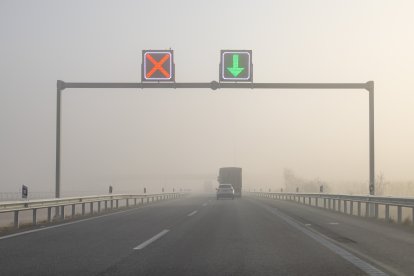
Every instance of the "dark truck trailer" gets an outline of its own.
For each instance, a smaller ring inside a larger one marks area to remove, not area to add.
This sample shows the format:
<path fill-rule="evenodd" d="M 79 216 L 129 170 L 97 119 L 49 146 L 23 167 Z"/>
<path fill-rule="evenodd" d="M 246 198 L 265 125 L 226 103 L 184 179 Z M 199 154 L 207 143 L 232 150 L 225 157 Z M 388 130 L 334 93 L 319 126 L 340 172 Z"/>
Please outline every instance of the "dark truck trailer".
<path fill-rule="evenodd" d="M 242 169 L 237 167 L 224 167 L 219 169 L 219 173 L 218 180 L 219 184 L 231 184 L 233 187 L 235 192 L 235 196 L 237 197 L 241 197 L 242 193 Z"/>

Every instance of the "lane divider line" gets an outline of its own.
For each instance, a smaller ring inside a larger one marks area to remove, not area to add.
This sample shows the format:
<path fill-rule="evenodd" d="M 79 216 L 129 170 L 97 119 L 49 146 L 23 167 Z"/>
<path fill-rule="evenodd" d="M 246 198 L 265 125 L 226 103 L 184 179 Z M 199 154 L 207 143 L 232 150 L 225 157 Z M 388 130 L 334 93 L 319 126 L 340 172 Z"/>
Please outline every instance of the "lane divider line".
<path fill-rule="evenodd" d="M 189 217 L 194 215 L 199 211 L 196 210 L 188 214 Z"/>
<path fill-rule="evenodd" d="M 157 240 L 166 234 L 170 231 L 169 229 L 165 229 L 159 233 L 146 241 L 137 246 L 132 249 L 136 250 L 140 250 L 144 248 L 150 244 Z"/>

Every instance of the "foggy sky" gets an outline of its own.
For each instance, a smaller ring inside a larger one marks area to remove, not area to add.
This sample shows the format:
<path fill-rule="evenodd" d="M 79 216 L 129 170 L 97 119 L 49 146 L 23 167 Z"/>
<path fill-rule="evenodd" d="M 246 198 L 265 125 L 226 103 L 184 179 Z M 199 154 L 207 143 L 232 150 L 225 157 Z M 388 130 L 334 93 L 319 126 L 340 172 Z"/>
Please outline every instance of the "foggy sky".
<path fill-rule="evenodd" d="M 18 190 L 23 183 L 35 191 L 54 192 L 56 103 L 56 80 L 83 82 L 140 82 L 141 51 L 145 49 L 174 49 L 177 82 L 208 82 L 219 79 L 219 53 L 221 49 L 253 49 L 254 82 L 358 82 L 375 81 L 376 172 L 382 172 L 388 181 L 414 180 L 414 74 L 413 1 L 348 0 L 290 1 L 4 1 L 0 3 L 0 75 L 0 192 Z M 62 195 L 75 191 L 105 192 L 108 185 L 115 185 L 115 191 L 137 191 L 146 186 L 155 191 L 162 186 L 172 187 L 198 185 L 201 180 L 168 180 L 164 175 L 216 175 L 220 166 L 242 166 L 245 186 L 278 189 L 283 185 L 283 168 L 289 168 L 299 176 L 308 179 L 319 178 L 333 185 L 344 183 L 368 183 L 368 93 L 364 91 L 311 91 L 289 90 L 268 91 L 204 90 L 93 90 L 72 89 L 63 91 L 62 128 Z M 161 179 L 148 179 L 155 175 Z"/>

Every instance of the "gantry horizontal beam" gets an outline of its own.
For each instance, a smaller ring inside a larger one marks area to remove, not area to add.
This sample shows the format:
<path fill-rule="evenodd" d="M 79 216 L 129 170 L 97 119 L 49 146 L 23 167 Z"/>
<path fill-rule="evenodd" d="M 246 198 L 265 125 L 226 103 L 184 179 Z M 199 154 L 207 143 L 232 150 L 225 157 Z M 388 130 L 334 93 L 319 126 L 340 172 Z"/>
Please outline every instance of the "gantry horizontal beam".
<path fill-rule="evenodd" d="M 248 83 L 244 82 L 234 83 L 220 83 L 215 81 L 202 83 L 189 83 L 167 82 L 159 82 L 123 83 L 91 83 L 68 82 L 58 81 L 57 83 L 58 89 L 62 90 L 68 88 L 136 88 L 141 89 L 154 88 L 184 89 L 197 89 L 202 88 L 215 90 L 218 89 L 292 89 L 365 89 L 369 91 L 373 89 L 373 82 L 369 81 L 365 83 Z"/>

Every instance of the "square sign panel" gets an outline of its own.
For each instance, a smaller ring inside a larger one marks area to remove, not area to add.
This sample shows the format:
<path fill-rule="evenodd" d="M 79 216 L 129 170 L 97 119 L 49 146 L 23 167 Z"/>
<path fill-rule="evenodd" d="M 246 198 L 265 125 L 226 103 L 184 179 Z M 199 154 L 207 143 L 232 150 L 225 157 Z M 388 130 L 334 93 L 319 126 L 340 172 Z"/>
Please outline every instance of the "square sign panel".
<path fill-rule="evenodd" d="M 175 77 L 173 58 L 173 50 L 142 50 L 142 76 L 141 81 L 174 81 Z"/>
<path fill-rule="evenodd" d="M 220 71 L 220 78 L 219 78 L 221 82 L 230 81 L 242 81 L 251 82 L 253 81 L 252 68 L 252 50 L 221 50 Z"/>

